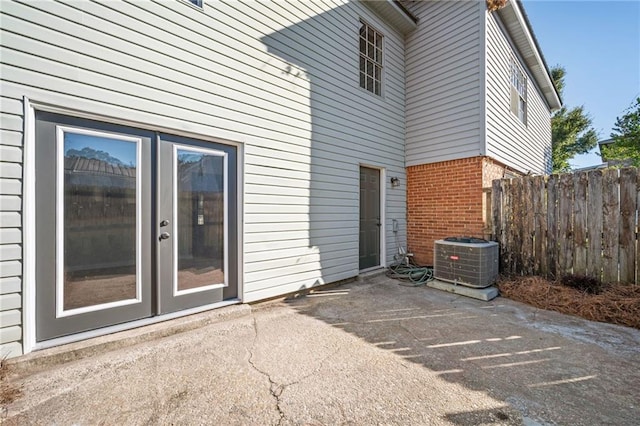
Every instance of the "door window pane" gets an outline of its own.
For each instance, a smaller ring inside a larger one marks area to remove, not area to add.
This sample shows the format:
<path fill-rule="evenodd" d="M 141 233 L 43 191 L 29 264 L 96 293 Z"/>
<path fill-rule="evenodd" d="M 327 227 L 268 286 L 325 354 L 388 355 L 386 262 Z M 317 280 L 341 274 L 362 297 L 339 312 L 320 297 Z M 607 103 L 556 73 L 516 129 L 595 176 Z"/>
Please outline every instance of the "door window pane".
<path fill-rule="evenodd" d="M 63 288 L 62 295 L 64 311 L 138 298 L 137 273 L 138 188 L 137 184 L 138 164 L 138 143 L 135 139 L 127 140 L 84 132 L 63 131 L 62 152 L 63 169 L 62 200 L 62 238 L 63 265 L 61 281 Z"/>
<path fill-rule="evenodd" d="M 198 289 L 214 285 L 225 284 L 225 162 L 226 158 L 222 153 L 185 149 L 177 149 L 177 182 L 176 186 L 177 214 L 177 291 Z"/>

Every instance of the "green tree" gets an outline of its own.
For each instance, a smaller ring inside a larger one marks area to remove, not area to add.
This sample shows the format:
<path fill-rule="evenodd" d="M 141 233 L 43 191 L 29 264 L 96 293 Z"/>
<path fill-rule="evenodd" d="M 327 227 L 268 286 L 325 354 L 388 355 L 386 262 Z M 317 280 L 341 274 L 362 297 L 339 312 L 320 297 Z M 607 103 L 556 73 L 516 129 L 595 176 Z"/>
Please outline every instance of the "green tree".
<path fill-rule="evenodd" d="M 632 166 L 640 167 L 640 97 L 638 97 L 633 105 L 628 108 L 622 117 L 617 117 L 611 136 L 613 143 L 602 147 L 602 155 L 608 160 L 629 160 Z"/>
<path fill-rule="evenodd" d="M 569 160 L 578 154 L 585 154 L 597 145 L 598 139 L 595 129 L 593 129 L 591 119 L 585 111 L 583 106 L 575 107 L 570 109 L 564 106 L 554 113 L 551 120 L 552 134 L 552 167 L 554 173 L 565 172 L 570 169 Z M 565 80 L 566 71 L 563 67 L 556 65 L 550 70 L 553 81 L 557 91 L 561 96 L 565 85 Z"/>

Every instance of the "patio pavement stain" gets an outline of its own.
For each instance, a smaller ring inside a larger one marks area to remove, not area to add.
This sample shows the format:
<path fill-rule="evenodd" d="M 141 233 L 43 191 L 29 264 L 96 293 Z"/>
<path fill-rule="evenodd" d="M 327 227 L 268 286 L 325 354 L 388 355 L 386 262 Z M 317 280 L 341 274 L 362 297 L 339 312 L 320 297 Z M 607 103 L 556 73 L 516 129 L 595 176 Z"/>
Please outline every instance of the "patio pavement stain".
<path fill-rule="evenodd" d="M 246 315 L 204 325 L 200 328 L 102 353 L 13 378 L 23 388 L 23 397 L 8 406 L 6 424 L 314 424 L 425 424 L 440 425 L 517 424 L 635 424 L 640 412 L 640 332 L 634 329 L 591 322 L 541 310 L 500 298 L 487 303 L 431 289 L 402 287 L 382 275 L 343 285 L 315 290 L 308 295 L 253 305 Z"/>

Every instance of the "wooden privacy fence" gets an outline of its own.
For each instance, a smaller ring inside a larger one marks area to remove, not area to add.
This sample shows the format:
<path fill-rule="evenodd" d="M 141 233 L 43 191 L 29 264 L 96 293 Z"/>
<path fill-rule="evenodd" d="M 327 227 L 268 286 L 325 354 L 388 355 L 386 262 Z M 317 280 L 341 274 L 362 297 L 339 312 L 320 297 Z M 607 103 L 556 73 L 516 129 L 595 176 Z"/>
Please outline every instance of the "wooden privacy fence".
<path fill-rule="evenodd" d="M 640 190 L 640 174 L 636 168 L 608 169 L 549 176 L 533 176 L 511 179 L 494 180 L 492 187 L 492 238 L 500 244 L 500 271 L 508 274 L 539 275 L 553 279 L 569 274 L 590 276 L 606 282 L 620 282 L 637 283 L 640 252 L 637 247 L 637 231 Z"/>

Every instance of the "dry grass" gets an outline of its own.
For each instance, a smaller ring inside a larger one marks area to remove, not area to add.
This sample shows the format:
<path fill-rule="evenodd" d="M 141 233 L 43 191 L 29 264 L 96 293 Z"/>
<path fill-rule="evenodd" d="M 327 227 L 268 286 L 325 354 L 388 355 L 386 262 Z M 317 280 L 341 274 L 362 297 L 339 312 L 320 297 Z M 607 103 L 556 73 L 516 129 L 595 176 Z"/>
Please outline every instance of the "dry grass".
<path fill-rule="evenodd" d="M 9 367 L 7 362 L 4 358 L 0 360 L 0 407 L 13 401 L 21 395 L 21 391 L 13 386 L 7 382 L 9 371 Z"/>
<path fill-rule="evenodd" d="M 501 295 L 508 298 L 515 300 L 540 308 L 577 316 L 590 320 L 627 326 L 640 329 L 640 286 L 632 284 L 613 284 L 603 285 L 598 294 L 593 294 L 587 291 L 574 288 L 538 277 L 513 277 L 509 278 L 501 278 L 498 284 Z"/>

